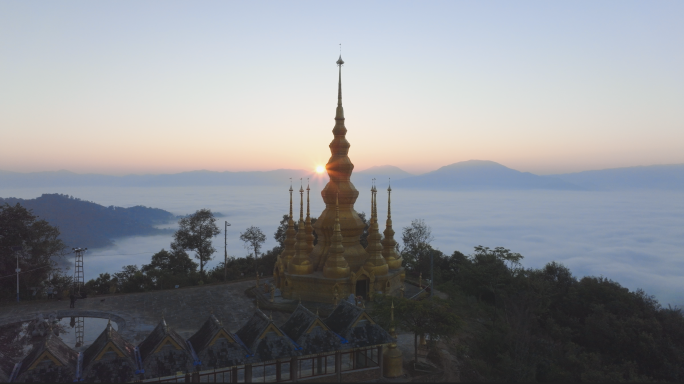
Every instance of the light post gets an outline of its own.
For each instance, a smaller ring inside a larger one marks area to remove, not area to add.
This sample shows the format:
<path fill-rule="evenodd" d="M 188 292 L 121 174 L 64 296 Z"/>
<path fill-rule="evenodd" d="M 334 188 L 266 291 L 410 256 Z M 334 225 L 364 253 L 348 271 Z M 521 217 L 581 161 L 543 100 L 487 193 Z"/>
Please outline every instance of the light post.
<path fill-rule="evenodd" d="M 228 280 L 227 279 L 227 227 L 232 225 L 226 221 L 225 220 L 224 240 L 224 281 Z"/>
<path fill-rule="evenodd" d="M 22 271 L 19 267 L 19 252 L 22 251 L 23 247 L 21 246 L 13 246 L 12 249 L 16 254 L 17 260 L 17 266 L 15 270 L 15 271 L 17 275 L 17 281 L 16 298 L 18 304 L 20 302 L 19 291 L 19 273 Z"/>

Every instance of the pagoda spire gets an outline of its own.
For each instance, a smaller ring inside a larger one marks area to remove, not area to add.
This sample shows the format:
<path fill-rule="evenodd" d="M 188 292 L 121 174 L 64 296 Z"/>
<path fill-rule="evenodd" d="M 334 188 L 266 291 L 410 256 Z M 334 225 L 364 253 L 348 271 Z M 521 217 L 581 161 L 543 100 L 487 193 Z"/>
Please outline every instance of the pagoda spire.
<path fill-rule="evenodd" d="M 331 244 L 329 250 L 329 254 L 323 270 L 324 277 L 329 278 L 343 278 L 349 276 L 350 272 L 349 266 L 343 255 L 344 251 L 344 247 L 342 243 L 342 236 L 340 228 L 339 211 L 339 197 L 336 200 L 336 213 Z"/>
<path fill-rule="evenodd" d="M 401 256 L 397 253 L 396 248 L 397 243 L 394 238 L 395 233 L 392 227 L 391 210 L 391 185 L 389 185 L 387 190 L 388 192 L 388 213 L 386 223 L 386 228 L 384 231 L 384 238 L 382 241 L 383 249 L 382 254 L 386 261 L 390 269 L 397 269 L 401 267 L 403 261 Z"/>
<path fill-rule="evenodd" d="M 376 194 L 377 190 L 375 186 L 375 179 L 373 179 L 373 185 L 371 189 L 371 217 L 369 225 L 368 243 L 366 250 L 368 257 L 363 267 L 368 271 L 372 271 L 377 276 L 386 275 L 388 272 L 388 266 L 386 261 L 382 255 L 383 247 L 381 243 L 381 237 L 378 226 L 376 202 L 377 199 Z"/>
<path fill-rule="evenodd" d="M 291 183 L 289 190 L 290 196 L 290 200 L 288 222 L 288 227 L 285 233 L 284 249 L 280 256 L 281 270 L 280 272 L 286 272 L 290 261 L 294 256 L 295 252 L 296 232 L 294 228 L 293 213 L 293 189 Z"/>
<path fill-rule="evenodd" d="M 344 257 L 350 268 L 355 271 L 362 266 L 367 258 L 367 253 L 358 240 L 363 233 L 365 224 L 353 208 L 359 193 L 350 180 L 354 167 L 348 155 L 350 144 L 346 137 L 347 130 L 345 126 L 345 120 L 342 99 L 341 70 L 344 62 L 340 56 L 336 63 L 338 67 L 338 98 L 335 117 L 335 124 L 332 132 L 334 137 L 329 146 L 331 155 L 325 167 L 330 179 L 321 192 L 324 201 L 326 205 L 324 210 L 319 216 L 313 227 L 317 235 L 317 243 L 310 255 L 317 271 L 324 270 L 332 239 L 335 215 L 336 200 L 339 205 L 340 229 L 344 245 Z"/>
<path fill-rule="evenodd" d="M 309 253 L 307 252 L 306 233 L 305 224 L 303 216 L 303 194 L 304 190 L 300 180 L 300 215 L 296 237 L 295 249 L 295 253 L 288 266 L 288 273 L 301 275 L 313 273 L 313 266 L 309 258 Z"/>
<path fill-rule="evenodd" d="M 314 247 L 314 241 L 313 228 L 311 223 L 310 208 L 310 190 L 309 181 L 307 178 L 307 212 L 305 222 L 306 246 L 306 251 L 307 255 L 310 254 Z"/>

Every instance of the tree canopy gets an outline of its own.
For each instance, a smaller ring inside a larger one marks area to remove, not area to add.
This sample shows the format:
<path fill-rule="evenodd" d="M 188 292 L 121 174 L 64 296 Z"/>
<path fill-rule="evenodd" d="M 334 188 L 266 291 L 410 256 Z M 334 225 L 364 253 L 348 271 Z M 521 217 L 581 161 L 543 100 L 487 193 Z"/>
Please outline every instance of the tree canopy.
<path fill-rule="evenodd" d="M 195 258 L 199 260 L 200 274 L 204 276 L 204 265 L 213 258 L 212 256 L 216 251 L 212 244 L 212 238 L 221 233 L 216 223 L 216 219 L 210 209 L 200 209 L 191 215 L 180 219 L 179 224 L 179 228 L 174 235 L 174 241 L 171 246 L 174 251 L 187 250 L 195 251 Z"/>
<path fill-rule="evenodd" d="M 0 290 L 2 299 L 9 300 L 16 298 L 16 278 L 12 279 L 17 267 L 17 254 L 19 258 L 19 267 L 22 271 L 20 275 L 20 295 L 25 298 L 30 294 L 29 287 L 41 287 L 48 284 L 48 278 L 56 269 L 58 260 L 66 254 L 66 247 L 59 237 L 60 233 L 58 228 L 52 226 L 46 221 L 40 219 L 24 207 L 18 203 L 12 206 L 8 204 L 0 205 L 0 277 Z M 21 247 L 21 251 L 15 251 L 12 247 Z"/>

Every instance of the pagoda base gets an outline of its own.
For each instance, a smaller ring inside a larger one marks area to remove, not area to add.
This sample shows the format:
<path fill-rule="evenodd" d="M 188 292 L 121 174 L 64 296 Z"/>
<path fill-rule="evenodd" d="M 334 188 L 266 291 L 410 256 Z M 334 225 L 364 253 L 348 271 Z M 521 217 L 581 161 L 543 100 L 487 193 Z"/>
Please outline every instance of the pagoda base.
<path fill-rule="evenodd" d="M 347 299 L 349 295 L 360 296 L 366 300 L 372 300 L 375 295 L 384 295 L 401 296 L 405 277 L 404 268 L 390 270 L 387 275 L 377 276 L 366 271 L 362 268 L 352 273 L 350 277 L 338 279 L 325 278 L 321 271 L 303 275 L 296 275 L 285 272 L 281 287 L 282 297 L 286 299 L 310 301 L 324 303 L 336 303 L 340 300 Z"/>

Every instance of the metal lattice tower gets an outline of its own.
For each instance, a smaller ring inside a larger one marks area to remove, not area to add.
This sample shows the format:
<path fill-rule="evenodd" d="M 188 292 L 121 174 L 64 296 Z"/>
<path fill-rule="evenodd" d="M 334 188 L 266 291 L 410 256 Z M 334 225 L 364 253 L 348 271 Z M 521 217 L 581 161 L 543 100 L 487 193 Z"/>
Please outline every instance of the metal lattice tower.
<path fill-rule="evenodd" d="M 84 281 L 83 256 L 87 248 L 73 248 L 75 255 L 74 284 L 74 294 L 80 293 L 80 291 L 83 287 L 85 282 Z"/>
<path fill-rule="evenodd" d="M 82 346 L 83 346 L 84 340 L 84 318 L 82 317 L 78 317 L 76 318 L 75 329 L 76 342 L 75 347 L 78 348 Z"/>

